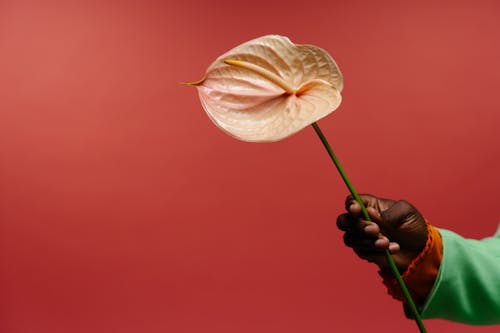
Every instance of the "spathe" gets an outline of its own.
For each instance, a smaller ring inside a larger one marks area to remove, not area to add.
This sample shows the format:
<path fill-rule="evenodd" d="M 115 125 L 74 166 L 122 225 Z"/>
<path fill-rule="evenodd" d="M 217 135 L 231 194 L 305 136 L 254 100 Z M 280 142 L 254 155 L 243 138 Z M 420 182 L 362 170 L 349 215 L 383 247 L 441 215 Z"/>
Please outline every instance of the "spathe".
<path fill-rule="evenodd" d="M 340 105 L 343 82 L 342 74 L 334 61 L 327 52 L 317 46 L 293 44 L 287 37 L 276 35 L 268 35 L 243 43 L 219 57 L 209 66 L 203 79 L 188 84 L 197 87 L 202 105 L 212 121 L 225 132 L 240 140 L 254 142 L 271 142 L 280 140 L 293 134 L 331 113 Z"/>

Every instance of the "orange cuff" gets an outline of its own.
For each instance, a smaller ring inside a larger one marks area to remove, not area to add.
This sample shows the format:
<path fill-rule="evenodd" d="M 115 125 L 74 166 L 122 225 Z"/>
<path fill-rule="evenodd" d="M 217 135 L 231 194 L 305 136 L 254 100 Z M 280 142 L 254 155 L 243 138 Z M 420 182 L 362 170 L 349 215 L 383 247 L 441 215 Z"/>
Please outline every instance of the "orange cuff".
<path fill-rule="evenodd" d="M 412 260 L 407 269 L 402 275 L 404 281 L 413 299 L 417 304 L 424 303 L 433 286 L 438 274 L 443 252 L 442 238 L 437 229 L 427 223 L 428 235 L 425 247 L 419 255 Z M 383 277 L 383 283 L 387 286 L 389 294 L 394 298 L 403 301 L 404 297 L 396 280 L 391 273 L 381 272 L 378 273 Z"/>

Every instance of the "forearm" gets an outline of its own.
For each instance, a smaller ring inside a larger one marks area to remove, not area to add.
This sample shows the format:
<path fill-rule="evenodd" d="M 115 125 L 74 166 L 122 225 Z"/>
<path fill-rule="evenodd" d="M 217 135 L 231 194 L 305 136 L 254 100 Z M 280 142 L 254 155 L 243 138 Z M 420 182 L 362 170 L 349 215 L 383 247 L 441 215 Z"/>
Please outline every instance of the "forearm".
<path fill-rule="evenodd" d="M 403 272 L 403 277 L 413 297 L 422 310 L 422 317 L 427 318 L 439 318 L 476 325 L 496 324 L 500 323 L 500 233 L 495 237 L 478 240 L 466 239 L 448 230 L 440 230 L 430 227 L 431 233 L 439 236 L 430 236 L 424 250 L 410 265 L 407 271 Z M 383 273 L 384 283 L 388 286 L 390 295 L 401 300 L 399 288 L 392 279 Z"/>
<path fill-rule="evenodd" d="M 438 277 L 426 301 L 422 314 L 425 318 L 441 318 L 475 325 L 500 324 L 500 236 L 478 240 L 466 239 L 448 230 L 440 230 L 443 241 L 443 257 Z"/>

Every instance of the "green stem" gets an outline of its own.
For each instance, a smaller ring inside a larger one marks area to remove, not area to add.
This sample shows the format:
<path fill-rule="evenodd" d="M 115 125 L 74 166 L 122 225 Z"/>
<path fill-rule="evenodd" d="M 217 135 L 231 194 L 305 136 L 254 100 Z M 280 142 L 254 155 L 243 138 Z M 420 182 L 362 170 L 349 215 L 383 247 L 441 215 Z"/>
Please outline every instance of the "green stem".
<path fill-rule="evenodd" d="M 313 122 L 312 126 L 319 137 L 346 185 L 354 198 L 361 206 L 363 216 L 368 221 L 372 221 L 365 206 L 346 174 L 339 161 L 335 155 L 327 140 L 316 122 Z M 412 312 L 418 327 L 421 333 L 425 333 L 427 332 L 420 315 L 412 298 L 403 280 L 388 249 L 385 250 L 385 255 L 391 270 L 399 285 L 403 293 L 405 299 Z"/>

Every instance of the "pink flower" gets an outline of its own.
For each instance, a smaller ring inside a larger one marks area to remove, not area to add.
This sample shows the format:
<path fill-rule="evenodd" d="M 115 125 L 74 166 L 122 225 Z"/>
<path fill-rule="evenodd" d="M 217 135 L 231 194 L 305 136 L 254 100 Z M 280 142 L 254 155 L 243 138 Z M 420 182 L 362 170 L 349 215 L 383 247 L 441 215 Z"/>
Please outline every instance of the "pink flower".
<path fill-rule="evenodd" d="M 188 84 L 197 87 L 202 106 L 215 124 L 228 134 L 240 140 L 254 142 L 267 142 L 278 141 L 291 135 L 331 113 L 340 105 L 343 82 L 342 74 L 334 61 L 327 52 L 317 46 L 293 44 L 287 37 L 276 35 L 269 35 L 243 43 L 219 57 L 209 66 L 203 79 Z"/>

